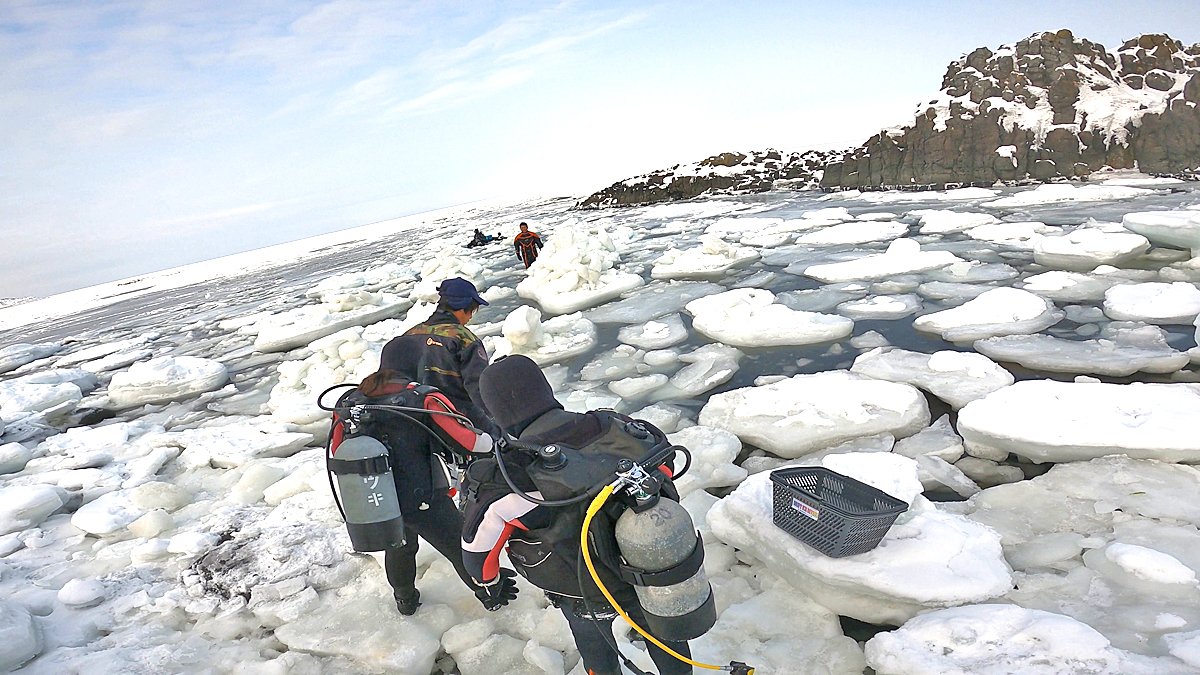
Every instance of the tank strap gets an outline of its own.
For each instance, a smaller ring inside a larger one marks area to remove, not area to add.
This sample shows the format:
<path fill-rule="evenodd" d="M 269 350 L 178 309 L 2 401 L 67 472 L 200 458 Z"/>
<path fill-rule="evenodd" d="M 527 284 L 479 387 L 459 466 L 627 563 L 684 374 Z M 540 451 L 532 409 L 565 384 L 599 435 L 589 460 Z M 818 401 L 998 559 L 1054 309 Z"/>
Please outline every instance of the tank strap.
<path fill-rule="evenodd" d="M 618 574 L 622 581 L 636 586 L 649 587 L 662 587 L 674 585 L 690 579 L 702 567 L 704 559 L 704 549 L 701 535 L 697 531 L 697 541 L 694 549 L 686 558 L 674 566 L 661 571 L 649 572 L 620 563 Z"/>
<path fill-rule="evenodd" d="M 345 460 L 331 457 L 326 460 L 329 470 L 338 475 L 375 475 L 390 472 L 391 465 L 387 454 L 369 458 L 352 460 Z"/>

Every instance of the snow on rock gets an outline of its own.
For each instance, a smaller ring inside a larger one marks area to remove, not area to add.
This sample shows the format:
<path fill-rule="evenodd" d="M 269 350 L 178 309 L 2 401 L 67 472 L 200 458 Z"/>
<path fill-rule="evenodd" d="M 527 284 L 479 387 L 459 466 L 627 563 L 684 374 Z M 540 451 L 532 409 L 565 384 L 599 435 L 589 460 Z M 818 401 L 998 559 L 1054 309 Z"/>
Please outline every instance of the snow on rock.
<path fill-rule="evenodd" d="M 685 250 L 669 249 L 654 262 L 651 276 L 656 279 L 673 279 L 688 280 L 719 279 L 731 270 L 747 266 L 760 258 L 760 254 L 755 249 L 741 246 L 731 246 L 716 235 L 706 234 L 700 236 L 701 246 Z"/>
<path fill-rule="evenodd" d="M 853 639 L 843 635 L 836 614 L 794 590 L 781 580 L 776 582 L 761 593 L 725 608 L 720 614 L 716 625 L 703 636 L 690 643 L 693 658 L 704 663 L 724 664 L 735 660 L 754 665 L 756 675 L 787 675 L 796 673 L 799 665 L 803 664 L 803 672 L 826 675 L 861 675 L 865 664 L 861 649 Z"/>
<path fill-rule="evenodd" d="M 887 432 L 899 437 L 910 436 L 929 424 L 929 412 L 925 396 L 908 384 L 888 382 L 845 371 L 828 371 L 819 373 L 798 375 L 763 386 L 737 389 L 711 396 L 700 413 L 699 424 L 733 431 L 741 439 L 783 457 L 796 457 L 851 439 Z"/>
<path fill-rule="evenodd" d="M 1085 460 L 1110 454 L 1124 454 L 1134 458 L 1148 458 L 1180 462 L 1200 462 L 1200 439 L 1194 432 L 1193 418 L 1200 403 L 1200 385 L 1180 384 L 1061 382 L 1049 380 L 1031 380 L 1016 383 L 969 404 L 959 412 L 958 426 L 969 452 L 974 445 L 984 450 L 1012 452 L 1037 462 L 1056 462 Z"/>
<path fill-rule="evenodd" d="M 1000 220 L 990 214 L 962 212 L 934 209 L 913 210 L 907 215 L 919 217 L 920 230 L 921 234 L 943 234 L 959 232 L 973 228 L 997 224 Z"/>
<path fill-rule="evenodd" d="M 7 672 L 14 670 L 41 653 L 43 646 L 42 636 L 29 611 L 23 606 L 10 600 L 0 599 L 0 670 Z"/>
<path fill-rule="evenodd" d="M 983 293 L 961 306 L 918 317 L 912 325 L 919 330 L 936 333 L 946 340 L 954 342 L 965 342 L 993 336 L 1035 333 L 1056 323 L 1063 318 L 1063 313 L 1055 308 L 1054 303 L 1033 293 L 1009 287 L 999 287 Z"/>
<path fill-rule="evenodd" d="M 544 322 L 540 321 L 542 313 L 534 307 L 523 305 L 513 310 L 504 320 L 502 330 L 503 336 L 487 337 L 483 338 L 495 358 L 513 354 L 521 354 L 529 357 L 539 365 L 545 365 L 585 353 L 594 347 L 596 342 L 596 328 L 592 322 L 582 317 L 580 312 L 556 316 Z"/>
<path fill-rule="evenodd" d="M 1200 214 L 1194 211 L 1155 211 L 1151 212 L 1138 212 L 1125 214 L 1122 221 L 1125 228 L 1133 232 L 1146 237 L 1155 243 L 1195 250 L 1200 249 Z"/>
<path fill-rule="evenodd" d="M 1016 363 L 1033 370 L 1116 376 L 1129 376 L 1138 371 L 1153 373 L 1173 373 L 1189 364 L 1188 353 L 1177 351 L 1168 345 L 1165 332 L 1158 327 L 1135 323 L 1113 322 L 1101 328 L 1101 338 L 1086 340 L 1069 340 L 1042 334 L 994 337 L 974 342 L 974 349 L 996 360 Z"/>
<path fill-rule="evenodd" d="M 967 352 L 939 351 L 931 355 L 895 348 L 881 347 L 857 356 L 850 371 L 882 380 L 907 383 L 925 390 L 950 404 L 956 410 L 970 402 L 1013 383 L 1014 379 L 1009 372 L 984 355 Z"/>
<path fill-rule="evenodd" d="M 661 349 L 672 346 L 686 340 L 689 334 L 678 313 L 673 313 L 657 319 L 653 319 L 644 323 L 623 327 L 619 330 L 618 338 L 621 342 L 633 345 L 639 348 L 648 350 Z"/>
<path fill-rule="evenodd" d="M 961 261 L 957 256 L 947 251 L 921 251 L 919 243 L 910 239 L 901 238 L 890 243 L 885 253 L 872 255 L 844 262 L 811 265 L 804 269 L 803 274 L 827 283 L 883 279 L 897 275 L 927 271 Z"/>
<path fill-rule="evenodd" d="M 585 317 L 597 324 L 621 323 L 626 324 L 642 323 L 681 310 L 691 300 L 722 292 L 727 290 L 721 285 L 705 282 L 655 282 L 622 294 L 622 299 L 585 312 Z"/>
<path fill-rule="evenodd" d="M 843 223 L 809 232 L 796 237 L 795 243 L 807 246 L 825 246 L 852 245 L 888 241 L 904 236 L 908 233 L 908 226 L 902 223 L 890 221 L 867 221 Z"/>
<path fill-rule="evenodd" d="M 37 344 L 17 343 L 0 348 L 0 374 L 6 373 L 39 359 L 54 355 L 63 348 L 61 344 L 55 343 L 45 343 Z"/>
<path fill-rule="evenodd" d="M 839 559 L 824 556 L 774 525 L 772 518 L 772 485 L 768 471 L 750 476 L 732 493 L 710 508 L 706 520 L 716 536 L 760 560 L 795 588 L 836 613 L 869 622 L 900 624 L 926 609 L 981 602 L 1004 594 L 1012 585 L 1011 570 L 1004 561 L 999 536 L 993 530 L 958 515 L 941 511 L 921 496 L 915 461 L 889 453 L 831 455 L 840 461 L 837 471 L 857 471 L 859 480 L 883 482 L 888 488 L 912 497 L 912 505 L 897 520 L 875 550 Z"/>
<path fill-rule="evenodd" d="M 671 434 L 669 440 L 674 444 L 682 446 L 690 450 L 692 462 L 686 474 L 676 480 L 675 484 L 682 498 L 693 491 L 707 488 L 735 486 L 747 477 L 747 471 L 733 463 L 743 447 L 737 436 L 725 430 L 698 425 Z M 676 456 L 676 470 L 682 468 L 684 458 Z"/>
<path fill-rule="evenodd" d="M 258 322 L 252 330 L 257 333 L 255 348 L 263 352 L 285 351 L 308 344 L 316 340 L 353 326 L 365 326 L 401 314 L 413 305 L 413 301 L 393 294 L 364 291 L 342 293 L 321 292 L 322 303 L 304 306 L 276 315 L 270 316 Z"/>
<path fill-rule="evenodd" d="M 1112 319 L 1128 321 L 1141 321 L 1158 324 L 1192 324 L 1200 313 L 1200 291 L 1194 284 L 1185 282 L 1168 283 L 1139 283 L 1114 286 L 1106 291 L 1104 297 L 1104 313 Z"/>
<path fill-rule="evenodd" d="M 984 604 L 939 610 L 916 617 L 897 630 L 878 634 L 867 643 L 865 650 L 867 663 L 879 675 L 910 675 L 914 673 L 933 675 L 1081 675 L 1182 675 L 1195 672 L 1192 668 L 1172 658 L 1155 658 L 1137 655 L 1114 647 L 1105 637 L 1085 624 L 1060 614 L 1000 604 Z"/>
<path fill-rule="evenodd" d="M 1090 271 L 1100 265 L 1118 265 L 1146 252 L 1150 247 L 1149 241 L 1143 236 L 1127 232 L 1106 232 L 1100 229 L 1087 227 L 1077 229 L 1063 236 L 1048 236 L 1037 241 L 1034 247 L 1035 262 L 1051 268 L 1083 272 Z"/>
<path fill-rule="evenodd" d="M 914 294 L 884 295 L 870 296 L 857 300 L 852 300 L 839 304 L 836 309 L 837 313 L 855 320 L 891 320 L 906 317 L 922 309 L 922 303 L 920 297 Z"/>
<path fill-rule="evenodd" d="M 1000 245 L 1008 248 L 1026 251 L 1033 251 L 1038 241 L 1047 236 L 1056 236 L 1061 235 L 1063 231 L 1062 227 L 1047 225 L 1040 222 L 1001 222 L 992 224 L 973 227 L 965 231 L 966 236 L 974 239 Z"/>
<path fill-rule="evenodd" d="M 58 487 L 47 485 L 10 485 L 0 489 L 0 535 L 16 532 L 35 527 L 66 504 L 68 500 L 66 491 Z"/>
<path fill-rule="evenodd" d="M 774 294 L 764 289 L 749 288 L 733 290 L 694 300 L 687 304 L 686 309 L 693 317 L 693 326 L 698 332 L 728 345 L 746 347 L 813 344 L 839 339 L 851 335 L 854 321 L 844 317 L 810 312 L 795 311 L 775 301 Z"/>
<path fill-rule="evenodd" d="M 1059 302 L 1092 302 L 1102 300 L 1108 290 L 1117 284 L 1127 283 L 1127 280 L 1116 277 L 1057 270 L 1053 270 L 1025 278 L 1020 284 L 1020 288 Z M 1096 273 L 1102 269 L 1097 268 Z"/>
<path fill-rule="evenodd" d="M 517 292 L 521 297 L 535 301 L 546 312 L 553 315 L 570 313 L 598 305 L 644 284 L 644 280 L 638 275 L 615 270 L 619 256 L 611 238 L 602 226 L 590 231 L 587 227 L 565 225 L 558 228 L 545 244 L 536 261 L 528 270 L 529 276 L 517 285 Z"/>
<path fill-rule="evenodd" d="M 116 407 L 127 408 L 148 404 L 176 400 L 220 388 L 228 379 L 227 368 L 219 362 L 192 356 L 164 356 L 133 364 L 128 370 L 115 373 L 109 383 L 108 394 L 110 400 Z"/>

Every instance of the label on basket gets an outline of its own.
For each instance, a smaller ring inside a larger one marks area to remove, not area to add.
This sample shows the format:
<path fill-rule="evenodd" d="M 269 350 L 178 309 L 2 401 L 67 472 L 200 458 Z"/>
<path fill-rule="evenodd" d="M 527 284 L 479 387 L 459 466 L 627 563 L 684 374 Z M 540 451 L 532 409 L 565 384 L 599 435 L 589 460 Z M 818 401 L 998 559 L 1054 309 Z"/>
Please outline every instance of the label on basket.
<path fill-rule="evenodd" d="M 819 520 L 819 510 L 803 502 L 797 498 L 793 497 L 792 502 L 792 508 L 801 513 L 814 520 Z"/>

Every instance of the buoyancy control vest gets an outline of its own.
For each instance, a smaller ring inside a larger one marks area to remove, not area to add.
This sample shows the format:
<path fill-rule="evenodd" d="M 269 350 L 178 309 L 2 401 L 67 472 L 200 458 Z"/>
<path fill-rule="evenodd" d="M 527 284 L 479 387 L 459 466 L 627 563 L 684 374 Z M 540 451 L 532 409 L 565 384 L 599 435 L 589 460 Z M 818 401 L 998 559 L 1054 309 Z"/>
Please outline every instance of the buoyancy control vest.
<path fill-rule="evenodd" d="M 600 423 L 600 435 L 577 449 L 561 443 L 547 443 L 536 457 L 524 450 L 510 449 L 502 451 L 505 465 L 518 488 L 527 492 L 538 491 L 545 500 L 565 500 L 584 494 L 597 483 L 606 482 L 615 476 L 619 461 L 640 461 L 663 435 L 649 424 L 611 411 L 592 411 Z M 554 516 L 550 525 L 536 529 L 514 530 L 508 540 L 508 554 L 516 570 L 534 585 L 550 593 L 567 598 L 583 599 L 585 595 L 591 606 L 608 609 L 609 604 L 585 570 L 580 574 L 580 533 L 588 503 L 583 501 L 574 505 L 552 508 Z M 614 499 L 594 520 L 589 535 L 591 555 L 603 563 L 597 570 L 607 588 L 626 588 L 634 582 L 637 572 L 622 560 L 614 534 L 615 523 L 628 506 Z M 492 459 L 476 461 L 466 472 L 467 508 L 466 521 L 468 532 L 479 525 L 490 502 L 511 492 Z M 661 483 L 661 496 L 677 501 L 679 496 L 669 476 L 671 467 L 669 462 Z"/>
<path fill-rule="evenodd" d="M 465 466 L 476 453 L 488 453 L 491 449 L 491 439 L 460 420 L 452 403 L 436 388 L 406 380 L 390 381 L 380 395 L 368 396 L 358 389 L 353 389 L 341 396 L 334 409 L 326 464 L 331 474 L 337 475 L 342 493 L 346 495 L 348 486 L 389 474 L 394 484 L 400 514 L 427 509 L 432 496 L 450 489 L 454 481 L 447 465 Z M 395 537 L 388 529 L 355 527 L 365 519 L 357 518 L 350 503 L 342 508 L 357 550 L 375 550 L 404 544 L 403 536 Z M 355 443 L 353 458 L 339 457 L 338 450 L 351 439 L 372 438 L 386 448 L 386 460 L 357 457 L 367 445 Z M 379 504 L 365 503 L 364 510 L 377 510 Z"/>

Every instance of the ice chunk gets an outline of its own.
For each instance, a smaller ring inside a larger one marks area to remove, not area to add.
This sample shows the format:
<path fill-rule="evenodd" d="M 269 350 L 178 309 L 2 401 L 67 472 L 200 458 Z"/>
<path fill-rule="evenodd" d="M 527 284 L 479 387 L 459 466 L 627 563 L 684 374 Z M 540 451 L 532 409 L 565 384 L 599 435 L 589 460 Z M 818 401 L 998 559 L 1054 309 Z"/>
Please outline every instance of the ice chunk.
<path fill-rule="evenodd" d="M 554 317 L 544 322 L 541 321 L 541 312 L 531 306 L 521 306 L 516 309 L 504 320 L 503 337 L 489 337 L 483 339 L 491 348 L 494 358 L 512 354 L 526 355 L 540 365 L 545 365 L 585 353 L 594 347 L 596 342 L 596 329 L 592 322 L 582 317 L 581 313 L 566 314 Z"/>
<path fill-rule="evenodd" d="M 622 342 L 633 345 L 639 348 L 650 350 L 666 348 L 684 341 L 688 338 L 688 332 L 679 314 L 675 313 L 640 324 L 622 327 L 618 334 L 618 339 Z"/>
<path fill-rule="evenodd" d="M 1173 349 L 1167 344 L 1164 332 L 1157 327 L 1121 322 L 1113 322 L 1102 329 L 1103 338 L 1083 341 L 1067 340 L 1043 334 L 995 337 L 975 342 L 974 349 L 994 359 L 1018 363 L 1026 368 L 1055 372 L 1087 373 L 1112 376 L 1127 376 L 1139 371 L 1154 373 L 1169 373 L 1177 371 L 1189 363 L 1188 354 Z"/>
<path fill-rule="evenodd" d="M 972 401 L 1013 383 L 1014 379 L 1009 372 L 985 356 L 968 352 L 940 351 L 930 355 L 896 348 L 882 347 L 857 356 L 850 371 L 883 380 L 908 383 L 930 392 L 958 409 Z"/>
<path fill-rule="evenodd" d="M 1010 675 L 1016 673 L 1032 675 L 1181 675 L 1192 672 L 1191 668 L 1171 659 L 1140 656 L 1113 647 L 1105 637 L 1085 624 L 1059 614 L 1007 605 L 986 604 L 939 610 L 914 618 L 896 631 L 879 633 L 868 642 L 865 649 L 867 663 L 879 675 L 908 675 L 918 672 L 933 675 Z"/>
<path fill-rule="evenodd" d="M 1168 634 L 1163 637 L 1164 642 L 1168 645 L 1171 654 L 1193 667 L 1200 668 L 1200 631 L 1190 631 L 1192 632 Z"/>
<path fill-rule="evenodd" d="M 0 445 L 0 475 L 15 473 L 22 471 L 32 458 L 32 454 L 29 450 L 19 443 L 14 442 Z M 0 433 L 4 428 L 0 426 Z"/>
<path fill-rule="evenodd" d="M 405 286 L 416 279 L 412 271 L 405 266 L 395 263 L 389 263 L 362 271 L 353 271 L 327 277 L 304 292 L 306 297 L 318 299 L 322 301 L 333 300 L 340 296 L 362 291 L 377 292 L 384 290 L 397 291 L 399 286 Z M 450 276 L 457 276 L 462 270 L 451 270 Z"/>
<path fill-rule="evenodd" d="M 908 215 L 919 217 L 920 230 L 921 234 L 942 234 L 959 232 L 973 228 L 994 224 L 1000 222 L 997 218 L 990 214 L 963 212 L 935 209 L 912 210 Z"/>
<path fill-rule="evenodd" d="M 898 454 L 913 458 L 923 455 L 927 455 L 937 457 L 947 462 L 955 462 L 964 454 L 963 441 L 954 430 L 949 421 L 949 415 L 943 415 L 929 427 L 908 438 L 901 439 L 895 443 L 893 451 Z"/>
<path fill-rule="evenodd" d="M 935 300 L 949 300 L 956 303 L 972 299 L 989 290 L 995 286 L 980 284 L 933 281 L 920 284 L 916 290 L 921 296 Z"/>
<path fill-rule="evenodd" d="M 825 557 L 774 525 L 772 517 L 772 484 L 767 471 L 748 477 L 735 491 L 708 510 L 707 522 L 716 536 L 759 559 L 792 586 L 837 613 L 870 622 L 900 624 L 926 609 L 981 602 L 1004 594 L 1012 585 L 1011 571 L 1003 558 L 999 534 L 961 516 L 942 512 L 918 495 L 885 536 L 878 547 L 868 552 L 839 559 Z M 909 463 L 908 492 L 921 490 L 914 461 L 888 453 L 865 455 L 891 468 L 897 459 Z"/>
<path fill-rule="evenodd" d="M 89 361 L 81 364 L 80 368 L 89 372 L 98 373 L 106 372 L 128 366 L 136 362 L 147 359 L 153 356 L 154 352 L 148 349 L 139 349 L 134 351 L 116 353 L 94 361 Z"/>
<path fill-rule="evenodd" d="M 623 299 L 586 312 L 585 317 L 597 324 L 616 323 L 632 324 L 641 323 L 680 310 L 691 300 L 722 292 L 727 289 L 719 285 L 705 282 L 685 282 L 673 281 L 667 283 L 655 282 L 623 294 Z"/>
<path fill-rule="evenodd" d="M 1123 224 L 1126 229 L 1144 236 L 1157 243 L 1189 249 L 1200 249 L 1200 215 L 1193 211 L 1156 211 L 1128 213 L 1123 216 Z"/>
<path fill-rule="evenodd" d="M 1115 286 L 1106 291 L 1104 297 L 1104 310 L 1106 315 L 1116 320 L 1139 321 L 1160 324 L 1191 324 L 1200 314 L 1200 290 L 1193 284 L 1185 282 L 1168 283 L 1140 283 Z"/>
<path fill-rule="evenodd" d="M 914 240 L 901 238 L 892 242 L 885 253 L 867 256 L 845 262 L 811 265 L 804 270 L 804 275 L 826 282 L 836 282 L 883 279 L 896 275 L 926 271 L 961 261 L 958 257 L 947 251 L 921 251 L 918 243 Z"/>
<path fill-rule="evenodd" d="M 0 669 L 9 673 L 41 653 L 43 646 L 40 632 L 28 610 L 18 603 L 0 598 Z"/>
<path fill-rule="evenodd" d="M 1146 252 L 1151 246 L 1144 236 L 1126 232 L 1112 233 L 1089 227 L 1077 229 L 1063 236 L 1045 237 L 1035 243 L 1034 247 L 1035 261 L 1048 267 L 1083 272 L 1089 271 L 1100 265 L 1116 265 L 1136 257 Z"/>
<path fill-rule="evenodd" d="M 87 533 L 101 536 L 118 534 L 147 512 L 135 505 L 130 490 L 119 490 L 105 494 L 86 504 L 73 514 L 70 524 Z"/>
<path fill-rule="evenodd" d="M 528 270 L 529 276 L 517 285 L 517 292 L 521 297 L 535 301 L 546 312 L 553 315 L 571 313 L 597 305 L 642 285 L 644 281 L 640 276 L 614 269 L 619 256 L 611 238 L 602 225 L 591 231 L 585 226 L 565 225 L 559 227 L 546 243 L 533 266 Z"/>
<path fill-rule="evenodd" d="M 681 430 L 671 435 L 669 440 L 690 450 L 692 463 L 686 474 L 675 482 L 681 496 L 685 496 L 692 491 L 714 487 L 724 487 L 738 485 L 747 475 L 747 471 L 733 463 L 741 450 L 741 443 L 737 436 L 725 430 L 699 425 Z M 683 457 L 676 456 L 675 465 L 677 471 L 683 467 Z"/>
<path fill-rule="evenodd" d="M 1127 199 L 1152 194 L 1153 190 L 1132 187 L 1111 185 L 1075 185 L 1067 183 L 1059 184 L 1042 184 L 1032 190 L 1021 191 L 1006 197 L 983 203 L 983 206 L 990 208 L 1005 208 L 1064 202 L 1085 202 Z"/>
<path fill-rule="evenodd" d="M 155 509 L 143 515 L 128 525 L 129 532 L 136 537 L 150 539 L 156 537 L 160 534 L 174 528 L 175 524 L 173 517 L 164 509 Z"/>
<path fill-rule="evenodd" d="M 1171 555 L 1142 546 L 1117 542 L 1109 545 L 1105 550 L 1105 556 L 1128 573 L 1145 580 L 1164 584 L 1180 584 L 1194 586 L 1198 584 L 1196 573 Z"/>
<path fill-rule="evenodd" d="M 621 379 L 640 374 L 644 365 L 645 352 L 629 345 L 620 345 L 611 351 L 602 353 L 584 366 L 581 371 L 580 376 L 583 381 L 612 380 Z"/>
<path fill-rule="evenodd" d="M 19 413 L 34 413 L 54 410 L 62 406 L 69 412 L 82 397 L 80 387 L 72 383 L 37 383 L 19 378 L 0 382 L 0 415 L 7 417 L 15 416 Z"/>
<path fill-rule="evenodd" d="M 1024 251 L 1033 251 L 1037 242 L 1047 236 L 1056 236 L 1062 233 L 1062 228 L 1057 226 L 1050 226 L 1040 222 L 1004 222 L 975 227 L 966 230 L 965 234 L 974 239 Z"/>
<path fill-rule="evenodd" d="M 888 346 L 889 343 L 886 337 L 876 331 L 867 331 L 867 332 L 853 338 L 850 341 L 851 346 L 860 349 L 869 350 L 877 347 Z"/>
<path fill-rule="evenodd" d="M 847 301 L 857 300 L 867 296 L 868 288 L 862 284 L 852 282 L 826 285 L 816 289 L 785 292 L 776 296 L 776 301 L 798 311 L 823 312 L 834 308 Z"/>
<path fill-rule="evenodd" d="M 808 312 L 798 312 L 774 301 L 774 294 L 764 289 L 736 289 L 727 292 L 691 301 L 685 308 L 693 315 L 693 327 L 700 333 L 729 345 L 746 347 L 755 346 L 803 345 L 839 339 L 853 332 L 853 321 L 844 317 Z"/>
<path fill-rule="evenodd" d="M 1024 479 L 1024 475 L 1020 468 L 1005 464 L 999 464 L 996 460 L 971 456 L 966 456 L 955 462 L 954 466 L 973 481 L 985 487 L 991 487 L 997 485 L 1019 481 Z"/>
<path fill-rule="evenodd" d="M 699 424 L 726 429 L 744 440 L 782 457 L 795 457 L 854 438 L 888 432 L 901 437 L 911 435 L 928 425 L 929 413 L 925 397 L 908 384 L 887 382 L 844 371 L 829 371 L 807 375 L 800 375 L 765 386 L 737 389 L 711 396 L 700 413 Z"/>
<path fill-rule="evenodd" d="M 945 340 L 959 342 L 971 341 L 991 336 L 1035 333 L 1056 323 L 1063 318 L 1063 313 L 1055 308 L 1053 302 L 1029 292 L 1009 287 L 998 287 L 985 292 L 962 306 L 918 317 L 913 326 L 919 330 L 937 333 Z"/>
<path fill-rule="evenodd" d="M 311 343 L 316 340 L 354 326 L 365 326 L 401 314 L 413 305 L 411 300 L 391 294 L 360 291 L 355 293 L 326 296 L 321 304 L 306 306 L 268 317 L 258 322 L 252 330 L 257 333 L 255 348 L 263 352 L 285 351 Z"/>
<path fill-rule="evenodd" d="M 255 459 L 266 457 L 290 457 L 314 440 L 312 434 L 295 431 L 293 426 L 276 424 L 245 424 L 184 430 L 173 434 L 172 441 L 185 448 L 180 461 L 189 466 L 211 466 L 217 468 L 229 468 L 245 464 Z"/>
<path fill-rule="evenodd" d="M 838 224 L 800 235 L 794 240 L 798 244 L 809 246 L 828 246 L 861 244 L 893 240 L 908 234 L 908 226 L 902 223 L 891 221 L 868 221 Z"/>
<path fill-rule="evenodd" d="M 837 305 L 837 313 L 855 320 L 890 320 L 902 318 L 918 311 L 923 307 L 919 296 L 911 294 L 903 295 L 883 295 L 869 296 L 860 300 L 853 300 Z"/>
<path fill-rule="evenodd" d="M 62 349 L 62 345 L 57 343 L 45 343 L 37 344 L 17 343 L 0 348 L 0 374 L 6 373 L 39 359 L 54 355 Z"/>
<path fill-rule="evenodd" d="M 803 663 L 804 672 L 819 673 L 826 675 L 860 675 L 865 665 L 861 650 L 854 640 L 843 635 L 838 619 L 834 613 L 783 583 L 777 582 L 761 593 L 730 606 L 720 613 L 717 624 L 703 636 L 691 643 L 693 657 L 700 662 L 725 664 L 735 660 L 754 665 L 757 675 L 785 675 L 796 673 L 799 665 Z"/>
<path fill-rule="evenodd" d="M 66 606 L 72 607 L 83 608 L 97 605 L 104 601 L 106 594 L 104 586 L 101 582 L 93 579 L 71 579 L 57 592 L 57 599 Z"/>
<path fill-rule="evenodd" d="M 652 392 L 666 384 L 669 378 L 663 374 L 652 374 L 639 377 L 626 378 L 609 383 L 608 388 L 622 398 L 628 401 L 636 401 L 644 398 Z"/>
<path fill-rule="evenodd" d="M 1049 380 L 1021 381 L 967 405 L 959 413 L 958 428 L 969 450 L 975 445 L 1012 452 L 1037 462 L 1085 460 L 1110 454 L 1124 454 L 1136 458 L 1152 458 L 1167 461 L 1200 461 L 1200 440 L 1194 432 L 1192 421 L 1200 401 L 1200 384 L 1119 384 L 1060 382 Z"/>
<path fill-rule="evenodd" d="M 694 398 L 730 380 L 739 369 L 739 363 L 744 354 L 739 349 L 715 343 L 702 346 L 689 353 L 678 356 L 678 361 L 689 364 L 673 375 L 663 387 L 654 391 L 650 397 L 656 401 Z M 646 353 L 647 364 L 652 361 L 651 356 L 659 352 Z"/>
<path fill-rule="evenodd" d="M 1060 302 L 1089 302 L 1103 299 L 1107 291 L 1116 284 L 1125 283 L 1124 279 L 1057 270 L 1054 270 L 1026 278 L 1021 284 L 1020 288 Z"/>
<path fill-rule="evenodd" d="M 108 396 L 115 406 L 125 408 L 180 399 L 216 389 L 224 385 L 228 378 L 226 367 L 217 361 L 189 356 L 165 356 L 134 364 L 126 371 L 115 373 L 109 383 Z"/>
<path fill-rule="evenodd" d="M 60 357 L 55 362 L 56 367 L 61 368 L 75 366 L 82 363 L 99 359 L 111 355 L 135 349 L 160 338 L 161 334 L 154 332 L 148 332 L 129 339 L 113 341 L 106 341 L 99 344 L 84 348 Z"/>
<path fill-rule="evenodd" d="M 66 504 L 68 499 L 66 491 L 61 488 L 47 485 L 10 485 L 0 489 L 0 535 L 21 531 L 38 525 Z"/>
<path fill-rule="evenodd" d="M 731 270 L 747 266 L 760 258 L 760 254 L 752 248 L 730 245 L 713 234 L 705 234 L 700 237 L 701 246 L 686 250 L 670 249 L 654 262 L 651 276 L 656 279 L 673 279 L 688 280 L 719 279 Z"/>
<path fill-rule="evenodd" d="M 631 414 L 631 418 L 643 420 L 652 424 L 665 433 L 673 433 L 678 429 L 678 425 L 683 416 L 683 410 L 675 406 L 659 403 L 655 403 Z"/>
<path fill-rule="evenodd" d="M 925 275 L 929 280 L 953 283 L 975 283 L 1003 281 L 1017 277 L 1019 273 L 1016 269 L 1009 265 L 1001 263 L 983 263 L 976 261 L 965 261 L 953 263 L 942 268 L 929 271 Z"/>

